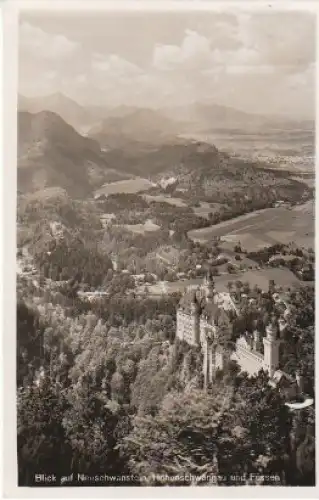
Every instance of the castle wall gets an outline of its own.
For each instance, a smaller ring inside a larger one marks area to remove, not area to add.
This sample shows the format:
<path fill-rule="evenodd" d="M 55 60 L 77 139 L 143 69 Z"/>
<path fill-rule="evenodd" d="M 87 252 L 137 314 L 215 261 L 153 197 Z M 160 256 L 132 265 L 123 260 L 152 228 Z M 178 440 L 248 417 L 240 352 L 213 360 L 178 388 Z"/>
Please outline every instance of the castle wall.
<path fill-rule="evenodd" d="M 215 355 L 215 363 L 216 369 L 224 370 L 225 360 L 225 353 L 221 350 L 217 349 Z"/>
<path fill-rule="evenodd" d="M 199 323 L 200 333 L 200 342 L 202 345 L 205 341 L 206 343 L 206 331 L 208 330 L 213 333 L 215 333 L 216 329 L 216 327 L 209 323 L 204 319 L 201 318 Z"/>
<path fill-rule="evenodd" d="M 257 352 L 250 349 L 248 345 L 245 347 L 243 339 L 238 339 L 236 346 L 236 351 L 231 355 L 231 359 L 236 360 L 240 367 L 242 371 L 246 371 L 250 375 L 256 375 L 259 371 L 259 370 L 263 368 L 263 355 Z"/>
<path fill-rule="evenodd" d="M 216 349 L 218 342 L 218 328 L 214 323 L 213 317 L 208 320 L 204 315 L 200 316 L 200 311 L 197 307 L 196 303 L 192 302 L 191 304 L 186 304 L 187 307 L 180 307 L 177 311 L 176 324 L 176 337 L 192 346 L 196 346 L 200 345 L 203 353 L 203 370 L 205 386 L 211 382 L 214 377 L 216 369 L 223 369 L 225 362 L 225 354 L 222 349 Z M 248 343 L 244 334 L 236 341 L 236 350 L 232 355 L 227 357 L 237 362 L 242 371 L 246 371 L 251 376 L 255 375 L 262 369 L 269 371 L 270 378 L 278 367 L 279 357 L 279 346 L 280 342 L 277 341 L 271 329 L 267 337 L 262 339 L 264 346 L 264 355 L 256 350 L 256 338 L 259 339 L 259 334 L 255 332 L 254 337 Z M 217 306 L 227 310 L 234 309 L 234 305 L 230 300 L 229 294 L 220 295 L 214 299 L 218 302 Z M 211 342 L 215 343 L 214 347 Z"/>
<path fill-rule="evenodd" d="M 185 313 L 179 310 L 177 313 L 177 324 L 176 333 L 178 338 L 185 341 L 191 345 L 197 345 L 197 336 L 198 338 L 197 331 L 200 326 L 197 325 L 198 321 L 195 315 Z"/>

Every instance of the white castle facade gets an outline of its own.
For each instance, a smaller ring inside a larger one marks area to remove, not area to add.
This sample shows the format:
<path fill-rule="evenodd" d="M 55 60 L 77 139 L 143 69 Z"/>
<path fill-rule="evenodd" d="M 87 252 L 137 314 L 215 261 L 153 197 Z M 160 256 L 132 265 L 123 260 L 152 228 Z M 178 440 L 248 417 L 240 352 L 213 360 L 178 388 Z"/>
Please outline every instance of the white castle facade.
<path fill-rule="evenodd" d="M 236 360 L 242 371 L 246 371 L 250 375 L 255 375 L 262 369 L 268 373 L 271 380 L 276 385 L 283 378 L 291 384 L 294 380 L 290 376 L 279 370 L 279 358 L 281 339 L 282 334 L 286 326 L 285 317 L 278 318 L 273 317 L 268 324 L 264 335 L 256 329 L 251 336 L 244 332 L 237 340 L 232 353 L 224 344 L 223 332 L 230 326 L 231 317 L 238 314 L 236 305 L 231 297 L 230 293 L 217 293 L 212 276 L 208 273 L 203 286 L 196 291 L 192 289 L 184 294 L 177 309 L 177 320 L 176 335 L 178 339 L 185 341 L 190 345 L 199 346 L 203 354 L 203 365 L 204 387 L 209 386 L 214 378 L 216 371 L 224 368 L 226 362 L 231 359 Z"/>

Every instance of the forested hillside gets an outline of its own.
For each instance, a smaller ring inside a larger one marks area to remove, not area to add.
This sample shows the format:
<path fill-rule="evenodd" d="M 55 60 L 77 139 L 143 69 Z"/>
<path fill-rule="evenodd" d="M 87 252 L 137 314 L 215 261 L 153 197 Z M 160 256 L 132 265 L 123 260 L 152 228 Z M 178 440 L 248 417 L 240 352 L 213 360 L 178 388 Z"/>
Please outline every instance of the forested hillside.
<path fill-rule="evenodd" d="M 154 300 L 130 297 L 123 302 L 107 298 L 102 305 L 84 307 L 77 299 L 51 293 L 34 301 L 24 284 L 20 284 L 17 318 L 18 324 L 18 437 L 20 484 L 33 484 L 34 473 L 56 473 L 65 475 L 65 471 L 86 474 L 127 474 L 126 484 L 161 485 L 160 476 L 169 475 L 175 485 L 208 483 L 202 476 L 209 477 L 220 485 L 256 483 L 253 474 L 265 476 L 265 484 L 314 484 L 314 416 L 311 408 L 294 415 L 288 413 L 281 395 L 267 384 L 267 375 L 262 372 L 250 380 L 244 373 L 238 375 L 238 367 L 232 362 L 220 373 L 210 393 L 201 390 L 201 355 L 199 351 L 174 339 L 176 297 Z M 295 339 L 301 338 L 297 329 L 312 329 L 313 321 L 310 300 L 314 293 L 297 295 L 295 302 Z M 311 356 L 307 362 L 303 351 L 313 349 L 314 337 L 310 335 L 301 352 L 298 346 L 290 352 L 287 362 L 309 372 Z M 249 474 L 244 480 L 243 457 Z"/>
<path fill-rule="evenodd" d="M 23 192 L 31 192 L 50 187 L 59 187 L 67 190 L 69 194 L 81 198 L 91 193 L 93 189 L 102 185 L 111 171 L 115 181 L 123 177 L 111 169 L 103 157 L 99 144 L 92 139 L 84 137 L 79 134 L 57 114 L 47 111 L 42 111 L 35 114 L 24 112 L 18 112 L 18 189 Z"/>

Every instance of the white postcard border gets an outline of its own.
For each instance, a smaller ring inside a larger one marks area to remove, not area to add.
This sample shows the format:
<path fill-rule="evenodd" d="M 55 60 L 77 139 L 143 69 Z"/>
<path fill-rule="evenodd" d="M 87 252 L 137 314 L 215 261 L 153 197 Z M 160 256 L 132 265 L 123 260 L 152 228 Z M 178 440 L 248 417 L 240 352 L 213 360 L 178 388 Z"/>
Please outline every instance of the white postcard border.
<path fill-rule="evenodd" d="M 112 1 L 93 0 L 89 1 L 75 0 L 66 1 L 56 0 L 48 1 L 16 0 L 7 0 L 1 4 L 3 40 L 2 71 L 2 121 L 3 165 L 1 178 L 3 195 L 2 200 L 2 259 L 3 329 L 3 395 L 4 423 L 3 458 L 4 468 L 3 481 L 5 498 L 159 498 L 167 497 L 184 498 L 256 498 L 314 498 L 319 497 L 319 487 L 272 487 L 266 486 L 204 487 L 200 489 L 191 487 L 80 487 L 39 488 L 17 487 L 16 424 L 16 378 L 15 367 L 16 351 L 15 326 L 16 310 L 16 292 L 15 288 L 16 272 L 16 183 L 17 175 L 16 140 L 17 120 L 16 112 L 17 102 L 17 43 L 18 35 L 17 22 L 19 10 L 51 10 L 84 11 L 101 10 L 106 11 L 145 10 L 149 12 L 168 10 L 218 11 L 237 10 L 298 10 L 319 13 L 319 2 L 302 1 L 243 1 L 239 0 L 221 1 L 167 1 L 163 0 L 133 1 L 122 0 Z M 316 462 L 317 484 L 319 480 L 319 471 L 318 448 L 316 447 Z M 316 198 L 316 230 L 318 218 L 318 202 Z M 316 369 L 318 374 L 318 355 L 316 355 Z M 317 81 L 319 81 L 319 68 L 317 63 Z M 316 279 L 319 279 L 319 271 L 316 267 Z M 316 417 L 316 428 L 318 437 L 318 421 Z M 318 386 L 314 389 L 318 397 Z M 318 114 L 318 100 L 315 107 Z M 317 34 L 318 36 L 318 18 L 317 14 Z M 317 35 L 317 54 L 319 46 Z M 316 133 L 316 152 L 318 146 Z"/>

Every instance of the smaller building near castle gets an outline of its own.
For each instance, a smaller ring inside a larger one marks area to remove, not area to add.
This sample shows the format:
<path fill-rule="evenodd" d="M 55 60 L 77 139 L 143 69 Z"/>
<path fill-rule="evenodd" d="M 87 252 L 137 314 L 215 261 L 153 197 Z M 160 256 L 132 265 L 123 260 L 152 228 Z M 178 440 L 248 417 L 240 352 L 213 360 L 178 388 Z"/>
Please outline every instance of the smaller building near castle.
<path fill-rule="evenodd" d="M 280 353 L 280 347 L 282 340 L 282 335 L 286 327 L 286 320 L 289 309 L 279 318 L 274 315 L 270 318 L 264 334 L 259 331 L 257 325 L 252 335 L 244 331 L 238 339 L 231 353 L 225 344 L 232 320 L 238 313 L 238 305 L 229 293 L 216 291 L 213 275 L 208 272 L 202 286 L 195 290 L 190 290 L 183 295 L 177 310 L 176 338 L 185 341 L 190 345 L 200 347 L 203 354 L 203 367 L 204 387 L 208 387 L 212 382 L 218 369 L 222 370 L 226 362 L 231 359 L 237 362 L 242 371 L 248 372 L 251 376 L 255 375 L 262 369 L 268 373 L 270 378 L 270 384 L 282 389 L 292 398 L 300 386 L 300 377 L 293 378 L 279 369 Z M 273 283 L 270 283 L 270 291 L 272 292 Z"/>

